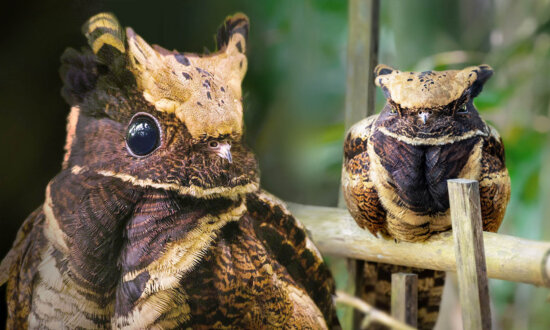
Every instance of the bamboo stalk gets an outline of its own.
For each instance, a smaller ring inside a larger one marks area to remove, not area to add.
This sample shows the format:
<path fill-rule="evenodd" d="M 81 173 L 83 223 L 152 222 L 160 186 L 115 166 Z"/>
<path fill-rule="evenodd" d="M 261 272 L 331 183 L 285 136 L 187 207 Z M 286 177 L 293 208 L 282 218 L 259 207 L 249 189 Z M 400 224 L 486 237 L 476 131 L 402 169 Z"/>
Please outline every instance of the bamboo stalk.
<path fill-rule="evenodd" d="M 345 118 L 345 132 L 358 121 L 374 113 L 375 98 L 374 71 L 378 58 L 380 0 L 348 0 L 348 7 L 349 27 L 348 34 L 346 87 Z M 350 279 L 346 289 L 351 293 L 360 288 L 364 262 L 359 260 L 347 260 Z M 344 326 L 358 328 L 359 318 L 354 316 L 348 308 L 344 314 L 342 322 Z M 339 196 L 338 207 L 346 207 L 341 188 L 339 189 Z"/>
<path fill-rule="evenodd" d="M 374 76 L 374 68 L 377 63 L 378 54 L 379 22 L 380 3 L 379 0 L 349 0 L 349 30 L 347 56 L 347 83 L 346 94 L 345 123 L 346 129 L 350 127 L 355 123 L 369 115 L 374 114 L 375 95 Z"/>
<path fill-rule="evenodd" d="M 435 235 L 426 241 L 418 243 L 396 242 L 386 239 L 375 237 L 367 231 L 359 228 L 347 210 L 336 208 L 303 205 L 288 203 L 289 210 L 306 226 L 312 238 L 322 253 L 330 255 L 430 269 L 456 272 L 456 265 L 452 233 L 448 232 Z M 529 283 L 539 286 L 550 287 L 550 242 L 533 241 L 506 235 L 483 232 L 488 277 L 517 282 Z"/>
<path fill-rule="evenodd" d="M 464 328 L 469 329 L 482 329 L 487 330 L 491 329 L 491 319 L 489 291 L 484 249 L 480 200 L 478 182 L 474 180 L 458 179 L 448 180 L 448 186 L 455 252 L 459 289 L 459 293 L 462 309 L 462 316 Z"/>

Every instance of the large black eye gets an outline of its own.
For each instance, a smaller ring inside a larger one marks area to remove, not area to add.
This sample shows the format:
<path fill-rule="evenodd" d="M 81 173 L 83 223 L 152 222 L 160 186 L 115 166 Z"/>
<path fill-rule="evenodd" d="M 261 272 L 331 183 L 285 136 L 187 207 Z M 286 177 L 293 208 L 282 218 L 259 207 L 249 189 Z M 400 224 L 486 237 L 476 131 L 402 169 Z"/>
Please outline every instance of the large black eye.
<path fill-rule="evenodd" d="M 132 120 L 128 128 L 126 139 L 128 149 L 136 156 L 144 156 L 150 153 L 158 147 L 160 143 L 160 131 L 157 123 L 153 118 L 148 115 L 142 114 L 137 114 Z"/>

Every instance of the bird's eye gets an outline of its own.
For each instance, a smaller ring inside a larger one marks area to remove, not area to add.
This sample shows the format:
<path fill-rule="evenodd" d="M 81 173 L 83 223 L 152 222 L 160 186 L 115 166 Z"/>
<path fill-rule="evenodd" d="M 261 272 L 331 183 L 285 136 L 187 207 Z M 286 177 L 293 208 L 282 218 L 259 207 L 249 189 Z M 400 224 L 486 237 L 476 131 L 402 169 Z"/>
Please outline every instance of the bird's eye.
<path fill-rule="evenodd" d="M 218 146 L 218 142 L 216 141 L 211 141 L 208 143 L 209 147 L 214 148 L 216 148 Z"/>
<path fill-rule="evenodd" d="M 160 144 L 160 130 L 159 125 L 155 119 L 149 115 L 141 113 L 134 116 L 131 121 L 130 125 L 128 127 L 126 137 L 126 142 L 128 150 L 135 156 L 144 156 L 149 154 L 157 148 Z"/>
<path fill-rule="evenodd" d="M 396 115 L 397 114 L 397 110 L 393 107 L 391 107 L 390 114 L 392 115 Z"/>
<path fill-rule="evenodd" d="M 468 112 L 467 105 L 466 103 L 465 103 L 461 105 L 458 110 L 457 113 L 459 113 L 463 114 Z"/>

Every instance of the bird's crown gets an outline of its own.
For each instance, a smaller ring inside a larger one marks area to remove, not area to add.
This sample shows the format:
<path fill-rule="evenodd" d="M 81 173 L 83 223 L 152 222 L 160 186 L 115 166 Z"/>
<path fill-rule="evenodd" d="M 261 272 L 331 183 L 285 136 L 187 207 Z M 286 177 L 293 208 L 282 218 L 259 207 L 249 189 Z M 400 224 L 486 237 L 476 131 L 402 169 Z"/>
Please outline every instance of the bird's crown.
<path fill-rule="evenodd" d="M 435 71 L 413 72 L 403 72 L 392 68 L 386 65 L 380 64 L 375 69 L 375 81 L 376 85 L 381 87 L 387 99 L 404 108 L 434 108 L 443 107 L 465 96 L 474 97 L 478 95 L 483 85 L 493 73 L 492 67 L 485 65 L 473 66 L 460 70 Z"/>
<path fill-rule="evenodd" d="M 123 29 L 114 15 L 107 13 L 100 13 L 89 19 L 83 29 L 92 50 L 100 62 L 109 65 L 121 60 L 134 77 L 137 86 L 145 99 L 159 111 L 174 114 L 187 128 L 192 137 L 197 139 L 227 135 L 238 136 L 242 134 L 242 120 L 241 83 L 247 69 L 247 61 L 245 53 L 249 22 L 245 15 L 239 13 L 227 18 L 218 31 L 217 38 L 218 51 L 211 54 L 182 53 L 168 50 L 156 45 L 150 45 L 130 28 Z"/>

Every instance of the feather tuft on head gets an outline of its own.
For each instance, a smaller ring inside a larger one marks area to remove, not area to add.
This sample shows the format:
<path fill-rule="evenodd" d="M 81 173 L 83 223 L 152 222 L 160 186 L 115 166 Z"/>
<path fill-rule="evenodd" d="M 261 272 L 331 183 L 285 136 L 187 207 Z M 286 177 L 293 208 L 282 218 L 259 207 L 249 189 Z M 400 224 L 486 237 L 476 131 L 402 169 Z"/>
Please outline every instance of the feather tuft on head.
<path fill-rule="evenodd" d="M 145 99 L 155 106 L 158 111 L 173 113 L 185 124 L 192 137 L 196 139 L 229 135 L 238 137 L 242 135 L 242 121 L 241 84 L 247 69 L 247 61 L 244 53 L 248 31 L 248 18 L 241 13 L 226 19 L 218 34 L 218 44 L 220 48 L 215 54 L 203 55 L 167 50 L 157 45 L 151 46 L 130 28 L 127 29 L 128 43 L 128 57 L 132 71 Z"/>
<path fill-rule="evenodd" d="M 445 106 L 459 99 L 467 94 L 471 98 L 476 97 L 481 91 L 483 85 L 493 73 L 492 67 L 485 65 L 473 66 L 460 70 L 435 71 L 413 72 L 402 72 L 385 65 L 378 65 L 375 69 L 375 85 L 382 87 L 385 97 L 401 107 L 414 109 L 423 108 L 435 108 Z"/>

